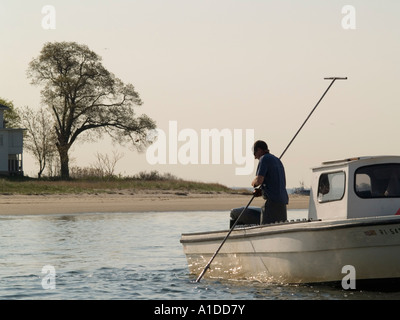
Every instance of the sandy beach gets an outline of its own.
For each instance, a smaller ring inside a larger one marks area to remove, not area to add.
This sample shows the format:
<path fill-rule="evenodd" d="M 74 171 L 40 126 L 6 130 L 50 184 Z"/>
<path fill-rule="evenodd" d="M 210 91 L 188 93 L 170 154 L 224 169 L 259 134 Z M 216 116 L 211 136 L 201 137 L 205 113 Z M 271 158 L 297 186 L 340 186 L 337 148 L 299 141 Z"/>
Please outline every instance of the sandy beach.
<path fill-rule="evenodd" d="M 144 191 L 136 193 L 129 191 L 122 191 L 117 193 L 81 194 L 37 195 L 0 195 L 0 215 L 48 214 L 94 213 L 99 212 L 149 212 L 172 211 L 229 211 L 233 208 L 245 206 L 252 197 L 249 195 L 243 195 L 224 193 L 217 193 L 203 194 L 169 191 Z M 288 209 L 303 209 L 308 208 L 308 196 L 291 195 Z M 255 198 L 251 204 L 253 206 L 260 206 L 264 203 L 262 198 Z"/>

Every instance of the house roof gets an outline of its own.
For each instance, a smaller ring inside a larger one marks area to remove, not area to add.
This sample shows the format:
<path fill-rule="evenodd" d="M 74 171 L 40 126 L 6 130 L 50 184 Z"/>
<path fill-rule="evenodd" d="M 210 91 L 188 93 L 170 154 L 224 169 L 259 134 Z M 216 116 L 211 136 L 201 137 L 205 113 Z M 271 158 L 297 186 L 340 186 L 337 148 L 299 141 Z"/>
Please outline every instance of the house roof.
<path fill-rule="evenodd" d="M 0 104 L 0 110 L 9 110 L 10 108 L 4 105 Z"/>

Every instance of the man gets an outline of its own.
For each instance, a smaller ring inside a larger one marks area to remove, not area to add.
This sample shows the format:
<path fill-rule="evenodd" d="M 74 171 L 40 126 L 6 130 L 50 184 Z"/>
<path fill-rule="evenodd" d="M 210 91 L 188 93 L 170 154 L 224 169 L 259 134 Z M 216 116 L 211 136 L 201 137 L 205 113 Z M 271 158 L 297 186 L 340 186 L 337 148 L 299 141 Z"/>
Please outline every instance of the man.
<path fill-rule="evenodd" d="M 262 196 L 266 200 L 265 204 L 261 209 L 260 224 L 267 224 L 287 220 L 287 213 L 288 195 L 286 189 L 286 181 L 284 168 L 280 159 L 269 153 L 268 145 L 263 141 L 259 140 L 254 143 L 253 150 L 255 159 L 259 160 L 255 179 L 251 182 L 254 188 L 261 186 L 261 190 L 257 189 L 253 192 L 255 196 Z"/>

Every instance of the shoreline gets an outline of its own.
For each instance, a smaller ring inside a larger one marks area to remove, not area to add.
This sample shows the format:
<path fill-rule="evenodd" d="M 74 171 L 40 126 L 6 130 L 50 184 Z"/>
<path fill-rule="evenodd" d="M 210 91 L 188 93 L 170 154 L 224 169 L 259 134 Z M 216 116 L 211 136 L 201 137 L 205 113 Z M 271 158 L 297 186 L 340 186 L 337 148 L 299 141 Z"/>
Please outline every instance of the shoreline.
<path fill-rule="evenodd" d="M 251 199 L 251 195 L 234 194 L 224 193 L 197 193 L 170 191 L 143 191 L 136 193 L 124 191 L 120 191 L 117 193 L 81 194 L 32 195 L 21 195 L 17 194 L 5 195 L 0 195 L 0 215 L 23 215 L 48 214 L 103 213 L 130 212 L 162 212 L 185 211 L 229 211 L 233 208 L 246 206 Z M 289 195 L 289 202 L 288 209 L 307 209 L 309 197 L 298 195 Z M 251 206 L 260 206 L 265 202 L 260 196 L 252 201 Z"/>

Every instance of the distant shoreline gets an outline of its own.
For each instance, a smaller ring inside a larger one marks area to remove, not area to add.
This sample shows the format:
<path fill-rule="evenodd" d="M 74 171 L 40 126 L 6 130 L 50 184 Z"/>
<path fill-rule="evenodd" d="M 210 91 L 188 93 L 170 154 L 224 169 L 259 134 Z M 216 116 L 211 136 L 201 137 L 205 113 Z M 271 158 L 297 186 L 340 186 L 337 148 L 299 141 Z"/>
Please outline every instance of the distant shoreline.
<path fill-rule="evenodd" d="M 5 195 L 0 195 L 0 215 L 21 215 L 44 214 L 60 214 L 93 213 L 134 212 L 161 212 L 184 211 L 229 211 L 233 208 L 244 206 L 250 201 L 251 197 L 250 195 L 224 193 L 201 193 L 179 192 L 175 190 L 157 191 L 151 190 L 134 193 L 122 190 L 117 193 L 81 194 L 33 195 L 21 195 L 17 194 Z M 309 197 L 301 195 L 290 195 L 288 209 L 307 209 Z M 264 201 L 262 198 L 255 198 L 250 206 L 261 206 Z"/>

